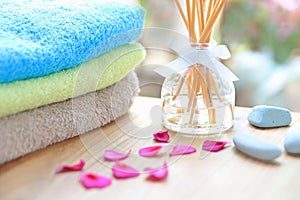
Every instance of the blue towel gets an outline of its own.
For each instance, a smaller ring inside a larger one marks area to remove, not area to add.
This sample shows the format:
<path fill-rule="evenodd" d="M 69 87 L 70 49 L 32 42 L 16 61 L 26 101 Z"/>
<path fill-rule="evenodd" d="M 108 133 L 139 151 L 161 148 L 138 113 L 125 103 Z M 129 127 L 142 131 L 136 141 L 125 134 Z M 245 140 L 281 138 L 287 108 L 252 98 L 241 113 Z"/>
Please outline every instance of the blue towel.
<path fill-rule="evenodd" d="M 30 0 L 26 0 L 15 2 L 11 0 L 1 0 L 0 5 L 0 83 L 4 83 L 38 77 L 70 68 L 75 67 L 82 63 L 98 56 L 112 49 L 135 40 L 139 39 L 144 21 L 144 10 L 139 6 L 116 3 L 102 3 L 83 1 L 79 4 L 71 1 Z"/>

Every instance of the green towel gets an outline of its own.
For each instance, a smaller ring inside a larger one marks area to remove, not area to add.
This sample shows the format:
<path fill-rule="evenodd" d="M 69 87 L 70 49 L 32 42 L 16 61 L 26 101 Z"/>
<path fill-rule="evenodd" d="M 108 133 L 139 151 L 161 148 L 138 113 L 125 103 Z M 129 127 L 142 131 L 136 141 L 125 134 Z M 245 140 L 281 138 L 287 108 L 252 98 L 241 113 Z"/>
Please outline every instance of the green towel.
<path fill-rule="evenodd" d="M 112 50 L 94 59 L 84 63 L 75 68 L 64 70 L 47 76 L 15 82 L 4 84 L 0 84 L 0 117 L 6 116 L 23 111 L 28 110 L 53 103 L 60 102 L 75 97 L 94 91 L 102 89 L 115 83 L 124 77 L 135 67 L 142 62 L 146 54 L 144 48 L 139 44 L 132 43 L 122 46 Z"/>

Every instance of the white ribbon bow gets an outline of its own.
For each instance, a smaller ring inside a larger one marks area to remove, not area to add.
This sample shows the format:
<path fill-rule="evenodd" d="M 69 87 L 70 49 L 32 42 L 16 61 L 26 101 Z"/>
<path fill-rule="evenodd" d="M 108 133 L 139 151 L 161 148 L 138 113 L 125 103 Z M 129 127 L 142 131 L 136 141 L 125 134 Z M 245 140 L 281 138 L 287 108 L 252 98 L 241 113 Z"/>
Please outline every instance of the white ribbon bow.
<path fill-rule="evenodd" d="M 188 42 L 178 42 L 178 40 L 174 40 L 169 47 L 180 55 L 180 57 L 173 61 L 163 66 L 156 68 L 154 71 L 162 76 L 167 77 L 173 74 L 191 66 L 195 64 L 201 64 L 207 67 L 217 74 L 225 80 L 230 81 L 235 81 L 239 80 L 236 75 L 231 72 L 228 68 L 215 58 L 228 59 L 232 56 L 231 55 L 226 45 L 219 45 L 205 49 L 198 50 L 190 46 Z"/>

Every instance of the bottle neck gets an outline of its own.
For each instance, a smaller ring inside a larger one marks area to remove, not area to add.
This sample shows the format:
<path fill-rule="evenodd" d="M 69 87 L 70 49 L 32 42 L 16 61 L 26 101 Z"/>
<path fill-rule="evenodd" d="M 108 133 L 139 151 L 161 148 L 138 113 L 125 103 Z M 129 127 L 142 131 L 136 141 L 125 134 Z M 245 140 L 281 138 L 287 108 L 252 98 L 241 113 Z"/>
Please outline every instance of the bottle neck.
<path fill-rule="evenodd" d="M 191 47 L 197 50 L 207 50 L 212 48 L 216 46 L 214 43 L 200 43 L 190 42 Z"/>

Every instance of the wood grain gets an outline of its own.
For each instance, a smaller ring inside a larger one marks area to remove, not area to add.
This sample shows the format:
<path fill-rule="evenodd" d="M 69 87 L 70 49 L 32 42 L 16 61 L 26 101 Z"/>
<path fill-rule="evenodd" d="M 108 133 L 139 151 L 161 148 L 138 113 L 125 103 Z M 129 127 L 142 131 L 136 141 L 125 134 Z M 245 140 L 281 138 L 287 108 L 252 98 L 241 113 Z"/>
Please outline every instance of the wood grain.
<path fill-rule="evenodd" d="M 187 136 L 171 132 L 171 143 L 184 143 L 189 144 L 197 148 L 198 152 L 190 155 L 175 157 L 168 157 L 163 154 L 156 158 L 143 158 L 137 155 L 138 148 L 155 144 L 151 135 L 156 131 L 162 129 L 160 122 L 160 100 L 153 98 L 138 97 L 128 114 L 106 126 L 72 139 L 59 143 L 16 160 L 0 166 L 0 199 L 50 199 L 141 199 L 244 199 L 267 200 L 286 199 L 293 200 L 300 199 L 300 157 L 288 155 L 283 148 L 284 137 L 289 127 L 270 129 L 257 129 L 248 124 L 246 119 L 249 109 L 237 107 L 235 111 L 235 126 L 228 132 L 208 138 L 210 139 L 231 140 L 234 134 L 243 133 L 249 133 L 254 134 L 264 140 L 282 147 L 283 153 L 274 163 L 266 163 L 249 158 L 236 150 L 233 145 L 217 153 L 212 153 L 201 151 L 201 143 L 209 137 Z M 103 161 L 103 152 L 107 149 L 113 149 L 124 152 L 132 149 L 133 154 L 123 162 L 133 166 L 142 171 L 144 167 L 153 167 L 162 165 L 165 160 L 169 166 L 169 174 L 166 180 L 159 182 L 151 182 L 146 180 L 147 175 L 142 173 L 139 177 L 125 180 L 117 180 L 113 178 L 113 183 L 109 188 L 87 190 L 80 184 L 79 177 L 80 172 L 67 173 L 54 175 L 53 170 L 57 165 L 77 163 L 81 159 L 86 159 L 86 165 L 83 170 L 112 177 L 111 168 L 112 162 Z M 291 126 L 296 123 L 300 123 L 300 113 L 293 113 L 293 121 Z"/>

